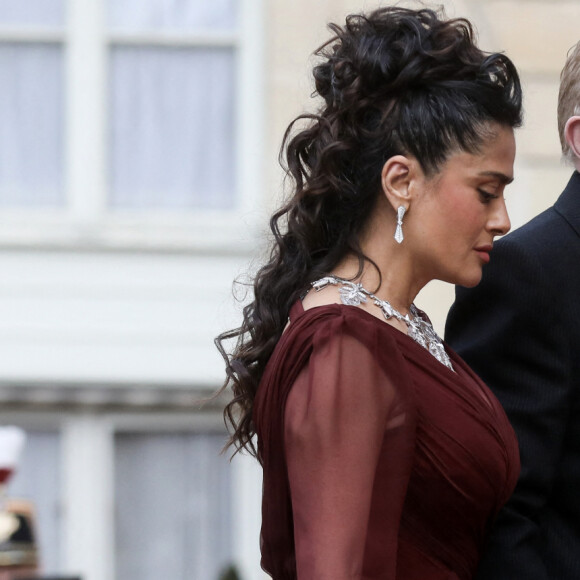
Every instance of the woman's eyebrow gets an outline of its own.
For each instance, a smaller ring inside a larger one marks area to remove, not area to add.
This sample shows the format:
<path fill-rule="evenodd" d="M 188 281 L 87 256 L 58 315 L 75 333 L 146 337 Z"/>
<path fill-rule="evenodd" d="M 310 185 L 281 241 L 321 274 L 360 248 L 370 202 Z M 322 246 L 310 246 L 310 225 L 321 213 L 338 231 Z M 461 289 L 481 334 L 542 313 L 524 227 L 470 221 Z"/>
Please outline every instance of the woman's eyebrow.
<path fill-rule="evenodd" d="M 486 177 L 492 177 L 498 179 L 501 183 L 505 185 L 509 184 L 514 181 L 514 176 L 509 176 L 503 173 L 494 171 L 483 171 L 478 174 L 479 176 Z"/>

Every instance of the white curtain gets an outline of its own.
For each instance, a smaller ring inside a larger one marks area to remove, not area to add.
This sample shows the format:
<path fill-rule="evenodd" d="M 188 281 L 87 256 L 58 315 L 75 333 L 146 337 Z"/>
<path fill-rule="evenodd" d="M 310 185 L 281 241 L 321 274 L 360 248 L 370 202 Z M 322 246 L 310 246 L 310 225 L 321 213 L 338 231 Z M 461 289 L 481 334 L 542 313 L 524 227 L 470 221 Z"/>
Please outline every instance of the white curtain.
<path fill-rule="evenodd" d="M 121 40 L 111 48 L 109 73 L 108 134 L 109 206 L 114 209 L 229 209 L 235 201 L 235 180 L 234 127 L 236 52 L 234 47 L 167 48 L 123 45 Z M 63 176 L 63 130 L 65 122 L 63 47 L 56 43 L 0 43 L 0 207 L 62 207 L 65 203 Z M 234 31 L 237 26 L 237 0 L 107 0 L 109 31 L 158 32 Z M 63 0 L 0 0 L 0 40 L 2 27 L 35 25 L 49 28 L 64 25 Z"/>
<path fill-rule="evenodd" d="M 115 486 L 116 496 L 116 580 L 158 580 L 165 577 L 174 580 L 217 580 L 220 572 L 230 561 L 231 554 L 230 489 L 230 465 L 228 459 L 218 454 L 224 442 L 224 435 L 198 434 L 120 434 L 116 437 Z"/>
<path fill-rule="evenodd" d="M 0 23 L 19 26 L 62 26 L 64 17 L 64 6 L 63 0 L 0 0 Z"/>
<path fill-rule="evenodd" d="M 37 538 L 43 572 L 50 574 L 58 572 L 60 568 L 59 556 L 60 552 L 61 499 L 60 464 L 61 460 L 60 443 L 60 436 L 58 432 L 27 431 L 27 439 L 19 467 L 15 473 L 14 479 L 8 483 L 8 496 L 32 500 L 36 509 Z"/>
<path fill-rule="evenodd" d="M 235 167 L 234 150 L 234 88 L 235 56 L 233 48 L 170 48 L 117 46 L 112 49 L 110 72 L 109 134 L 110 138 L 109 156 L 110 205 L 115 208 L 211 208 L 220 209 L 229 207 L 233 204 Z"/>
<path fill-rule="evenodd" d="M 109 25 L 112 30 L 130 30 L 134 31 L 161 30 L 185 31 L 208 30 L 233 30 L 236 22 L 236 10 L 239 0 L 108 0 L 108 17 Z"/>
<path fill-rule="evenodd" d="M 0 48 L 0 206 L 58 206 L 64 204 L 63 183 L 63 55 L 61 46 L 49 44 L 40 44 L 1 43 Z"/>

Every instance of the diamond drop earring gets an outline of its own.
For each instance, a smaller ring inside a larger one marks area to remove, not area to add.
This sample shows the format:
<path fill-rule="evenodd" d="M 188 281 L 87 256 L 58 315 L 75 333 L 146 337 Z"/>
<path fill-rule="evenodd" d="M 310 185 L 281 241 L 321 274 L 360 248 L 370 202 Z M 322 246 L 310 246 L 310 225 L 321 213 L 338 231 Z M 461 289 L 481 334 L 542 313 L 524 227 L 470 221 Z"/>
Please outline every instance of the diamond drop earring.
<path fill-rule="evenodd" d="M 406 212 L 407 211 L 405 207 L 401 205 L 397 210 L 397 224 L 395 233 L 394 238 L 397 243 L 401 244 L 404 239 L 403 230 L 402 231 L 403 222 L 403 218 Z"/>

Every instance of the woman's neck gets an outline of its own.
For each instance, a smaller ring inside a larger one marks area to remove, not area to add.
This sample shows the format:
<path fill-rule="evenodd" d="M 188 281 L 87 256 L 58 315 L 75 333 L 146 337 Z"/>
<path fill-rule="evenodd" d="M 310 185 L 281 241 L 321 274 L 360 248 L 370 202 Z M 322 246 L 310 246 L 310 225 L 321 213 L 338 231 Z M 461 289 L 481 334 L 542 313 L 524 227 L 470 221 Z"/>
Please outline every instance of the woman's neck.
<path fill-rule="evenodd" d="M 360 284 L 367 290 L 383 300 L 387 300 L 394 308 L 403 314 L 407 314 L 415 298 L 422 286 L 414 285 L 412 280 L 404 274 L 402 268 L 397 268 L 397 264 L 392 264 L 388 267 L 382 267 L 374 260 L 380 271 L 380 275 L 376 268 L 370 262 L 366 262 L 362 273 L 359 277 L 355 278 L 359 268 L 358 258 L 350 256 L 344 260 L 333 270 L 332 274 L 345 279 L 352 280 Z"/>
<path fill-rule="evenodd" d="M 395 308 L 403 314 L 408 312 L 410 307 L 419 291 L 431 280 L 421 275 L 404 241 L 400 246 L 391 237 L 385 234 L 384 220 L 379 228 L 368 228 L 366 234 L 361 239 L 360 243 L 363 254 L 376 264 L 376 269 L 369 260 L 364 263 L 362 274 L 355 279 L 367 290 L 374 293 L 378 298 L 386 300 Z M 339 263 L 332 273 L 342 278 L 353 279 L 359 270 L 359 259 L 353 254 L 349 254 Z"/>

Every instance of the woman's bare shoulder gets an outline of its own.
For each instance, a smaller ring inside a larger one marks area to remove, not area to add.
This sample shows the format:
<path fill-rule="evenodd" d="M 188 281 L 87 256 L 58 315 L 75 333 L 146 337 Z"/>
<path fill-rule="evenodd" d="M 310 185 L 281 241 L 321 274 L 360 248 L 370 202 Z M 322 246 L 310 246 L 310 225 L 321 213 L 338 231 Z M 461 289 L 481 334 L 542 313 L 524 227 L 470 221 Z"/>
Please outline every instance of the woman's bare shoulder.
<path fill-rule="evenodd" d="M 330 285 L 318 290 L 311 289 L 302 301 L 302 305 L 305 311 L 315 307 L 333 304 L 341 304 L 341 301 L 338 286 Z"/>

